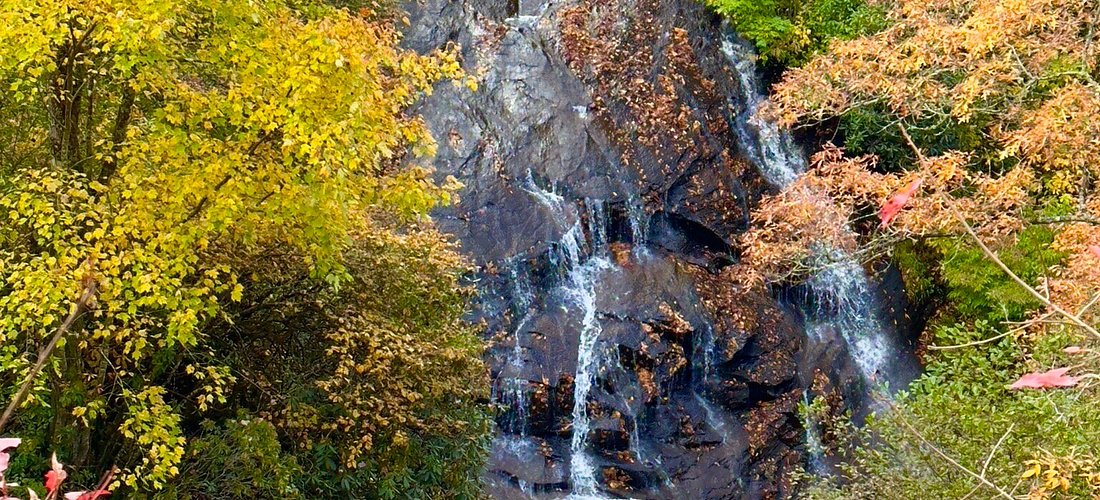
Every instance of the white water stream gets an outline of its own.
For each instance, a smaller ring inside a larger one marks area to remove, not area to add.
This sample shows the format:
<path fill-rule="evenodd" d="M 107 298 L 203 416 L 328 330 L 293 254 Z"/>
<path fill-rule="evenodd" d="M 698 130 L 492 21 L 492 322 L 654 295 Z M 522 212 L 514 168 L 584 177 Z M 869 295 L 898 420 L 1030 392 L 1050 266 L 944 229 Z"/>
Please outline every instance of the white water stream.
<path fill-rule="evenodd" d="M 878 314 L 880 308 L 871 282 L 865 270 L 853 256 L 833 251 L 820 251 L 817 256 L 821 268 L 807 283 L 817 301 L 832 306 L 818 311 L 810 311 L 807 330 L 817 341 L 825 329 L 835 329 L 846 342 L 850 354 L 866 380 L 873 382 L 879 380 L 886 374 L 888 360 L 895 350 L 886 334 L 888 330 Z M 735 69 L 741 84 L 741 97 L 744 107 L 737 116 L 736 130 L 744 150 L 768 181 L 781 189 L 794 181 L 808 169 L 805 157 L 788 132 L 757 115 L 760 105 L 765 101 L 755 71 L 755 55 L 751 47 L 743 41 L 727 36 L 722 43 L 722 51 Z"/>
<path fill-rule="evenodd" d="M 587 448 L 590 429 L 590 419 L 587 409 L 588 398 L 600 361 L 598 346 L 602 328 L 597 314 L 596 295 L 599 275 L 615 266 L 609 257 L 607 228 L 608 222 L 606 206 L 599 201 L 585 200 L 586 218 L 576 213 L 576 207 L 557 194 L 539 187 L 529 175 L 526 190 L 553 214 L 564 234 L 551 253 L 551 265 L 565 271 L 566 277 L 561 290 L 580 317 L 580 327 L 573 395 L 570 479 L 571 487 L 571 498 L 599 498 L 596 471 Z M 568 221 L 571 212 L 574 216 L 571 225 Z"/>
<path fill-rule="evenodd" d="M 588 449 L 591 422 L 587 403 L 602 362 L 600 344 L 602 327 L 596 304 L 602 275 L 617 268 L 609 248 L 607 204 L 589 199 L 579 205 L 550 189 L 539 186 L 529 172 L 524 190 L 552 215 L 562 237 L 550 246 L 549 265 L 562 279 L 557 291 L 563 299 L 562 306 L 579 328 L 576 368 L 574 379 L 569 477 L 571 499 L 602 499 L 596 461 Z M 826 304 L 819 311 L 807 311 L 807 333 L 818 341 L 828 332 L 838 333 L 864 378 L 874 381 L 879 373 L 885 373 L 893 350 L 888 339 L 872 284 L 864 269 L 852 256 L 823 251 L 821 270 L 807 283 L 818 304 Z M 770 183 L 780 188 L 794 182 L 807 168 L 805 157 L 788 133 L 756 115 L 765 99 L 755 73 L 755 55 L 750 47 L 733 38 L 723 40 L 722 49 L 738 76 L 742 92 L 730 106 L 738 111 L 734 128 L 743 151 Z M 525 361 L 520 336 L 539 307 L 534 302 L 529 279 L 518 262 L 511 272 L 516 320 L 514 329 L 515 345 L 510 361 L 517 374 Z M 526 437 L 526 379 L 515 377 L 501 381 L 497 398 L 516 408 L 511 426 Z M 626 199 L 626 210 L 634 256 L 641 257 L 647 254 L 648 216 L 637 199 Z M 710 374 L 714 356 L 712 335 L 710 331 L 692 357 L 702 368 L 703 383 Z M 722 415 L 698 392 L 695 399 L 706 412 L 708 420 L 727 441 L 732 440 Z M 643 451 L 639 447 L 638 422 L 634 422 L 630 438 L 632 450 L 640 460 Z M 819 437 L 807 427 L 807 444 L 817 443 Z M 520 490 L 530 495 L 529 486 L 521 481 Z"/>

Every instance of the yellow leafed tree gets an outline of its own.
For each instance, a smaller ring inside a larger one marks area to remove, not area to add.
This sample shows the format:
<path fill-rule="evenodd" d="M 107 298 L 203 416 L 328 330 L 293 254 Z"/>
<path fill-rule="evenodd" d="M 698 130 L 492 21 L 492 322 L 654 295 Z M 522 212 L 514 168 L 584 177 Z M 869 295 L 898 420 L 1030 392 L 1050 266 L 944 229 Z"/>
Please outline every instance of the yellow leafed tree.
<path fill-rule="evenodd" d="M 440 80 L 463 78 L 453 52 L 420 55 L 398 48 L 399 35 L 384 19 L 311 2 L 214 0 L 155 1 L 151 0 L 1 0 L 0 5 L 0 115 L 0 387 L 0 398 L 9 401 L 45 343 L 73 311 L 84 308 L 22 403 L 14 425 L 27 428 L 48 404 L 55 443 L 71 463 L 84 464 L 92 457 L 90 430 L 99 421 L 115 419 L 122 436 L 145 450 L 120 477 L 131 488 L 159 488 L 176 473 L 185 442 L 160 382 L 178 359 L 198 360 L 206 342 L 203 326 L 225 316 L 225 305 L 243 297 L 242 261 L 254 266 L 263 249 L 282 248 L 315 280 L 335 289 L 356 279 L 344 264 L 344 254 L 364 230 L 391 231 L 370 221 L 378 214 L 408 221 L 449 200 L 456 184 L 436 185 L 426 170 L 401 167 L 405 154 L 431 155 L 434 146 L 425 126 L 405 109 Z M 235 376 L 223 368 L 199 365 L 186 368 L 198 388 L 195 403 L 201 410 L 222 401 Z M 77 304 L 87 290 L 95 290 L 89 304 Z"/>

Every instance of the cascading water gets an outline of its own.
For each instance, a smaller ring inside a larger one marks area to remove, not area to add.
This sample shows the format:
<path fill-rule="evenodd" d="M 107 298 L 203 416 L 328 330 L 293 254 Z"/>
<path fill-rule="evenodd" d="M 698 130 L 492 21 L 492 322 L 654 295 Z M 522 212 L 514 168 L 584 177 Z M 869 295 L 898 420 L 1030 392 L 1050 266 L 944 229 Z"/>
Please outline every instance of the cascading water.
<path fill-rule="evenodd" d="M 575 207 L 555 192 L 538 187 L 529 172 L 526 190 L 555 215 L 555 219 L 564 231 L 561 240 L 552 246 L 550 257 L 551 265 L 564 271 L 566 277 L 561 290 L 575 308 L 579 308 L 580 326 L 573 396 L 570 478 L 572 498 L 599 498 L 595 468 L 587 450 L 590 425 L 587 400 L 600 362 L 598 346 L 601 329 L 596 306 L 596 288 L 599 274 L 615 266 L 609 257 L 607 208 L 601 201 L 585 200 L 586 218 L 576 215 L 572 224 L 566 229 L 568 212 Z"/>
<path fill-rule="evenodd" d="M 743 151 L 773 186 L 783 187 L 793 182 L 805 171 L 806 165 L 803 153 L 797 146 L 790 134 L 760 116 L 758 111 L 767 98 L 762 92 L 756 74 L 756 53 L 749 44 L 730 35 L 727 33 L 722 42 L 722 51 L 735 69 L 740 85 L 739 101 L 729 103 L 731 109 L 741 109 L 736 115 L 736 125 L 735 130 Z"/>
<path fill-rule="evenodd" d="M 511 360 L 509 360 L 510 368 L 517 370 L 522 367 L 524 361 L 522 344 L 520 336 L 531 316 L 531 307 L 533 300 L 533 295 L 529 281 L 520 271 L 521 266 L 518 261 L 510 267 L 510 281 L 513 290 L 512 297 L 512 304 L 514 312 L 521 315 L 514 328 L 514 343 Z M 514 415 L 509 425 L 522 436 L 526 436 L 527 380 L 519 377 L 502 378 L 499 398 L 501 402 L 514 409 Z"/>
<path fill-rule="evenodd" d="M 645 245 L 649 228 L 649 216 L 645 211 L 640 201 L 633 197 L 629 197 L 626 205 L 631 233 L 632 250 L 635 256 L 645 256 L 648 252 L 647 246 Z"/>
<path fill-rule="evenodd" d="M 866 381 L 876 382 L 882 378 L 887 360 L 895 350 L 886 334 L 888 330 L 878 314 L 879 307 L 869 278 L 863 268 L 853 256 L 826 249 L 817 252 L 820 270 L 808 281 L 809 289 L 819 304 L 829 304 L 809 312 L 808 330 L 812 336 L 824 329 L 831 328 L 839 332 L 848 346 L 848 350 Z M 757 112 L 764 99 L 755 71 L 755 54 L 747 43 L 727 34 L 722 43 L 722 51 L 736 71 L 741 85 L 744 106 L 736 118 L 737 134 L 749 158 L 773 185 L 782 188 L 794 182 L 807 169 L 806 158 L 789 133 L 759 116 Z"/>
<path fill-rule="evenodd" d="M 824 452 L 819 429 L 811 410 L 811 404 L 808 392 L 803 394 L 804 415 L 803 416 L 803 426 L 805 429 L 805 440 L 808 453 L 808 459 L 807 468 L 810 473 L 819 473 L 823 472 L 825 468 L 823 458 Z"/>
<path fill-rule="evenodd" d="M 581 309 L 583 316 L 578 348 L 577 365 L 574 383 L 574 404 L 572 414 L 571 464 L 570 475 L 574 495 L 590 496 L 596 493 L 597 489 L 595 471 L 587 451 L 587 443 L 590 421 L 587 409 L 587 400 L 599 361 L 596 350 L 601 329 L 596 313 L 594 278 L 601 272 L 611 267 L 610 261 L 605 256 L 596 256 L 588 260 L 585 264 L 575 267 L 570 274 L 570 288 L 568 292 Z"/>
<path fill-rule="evenodd" d="M 487 494 L 499 498 L 625 497 L 664 498 L 782 497 L 789 491 L 793 440 L 803 431 L 791 414 L 805 375 L 800 363 L 806 353 L 797 315 L 785 314 L 781 299 L 754 295 L 744 304 L 728 292 L 730 247 L 760 190 L 759 175 L 728 167 L 730 155 L 748 156 L 776 186 L 793 182 L 806 165 L 790 137 L 755 116 L 765 99 L 757 90 L 750 49 L 731 45 L 723 58 L 715 16 L 695 0 L 656 0 L 630 8 L 593 9 L 586 16 L 577 1 L 429 0 L 408 3 L 413 14 L 403 44 L 425 54 L 455 42 L 463 46 L 463 68 L 480 77 L 477 93 L 445 85 L 416 108 L 440 143 L 432 163 L 438 177 L 453 175 L 464 185 L 460 202 L 439 209 L 437 220 L 480 268 L 468 278 L 480 291 L 470 318 L 485 325 L 486 363 L 492 375 L 497 431 L 483 476 Z M 829 364 L 846 351 L 837 328 L 831 329 L 834 305 L 848 303 L 823 297 L 821 313 L 807 312 L 807 323 L 820 316 Z M 840 358 L 838 376 L 850 381 L 856 363 Z M 749 416 L 766 416 L 770 424 L 749 429 Z M 592 38 L 610 51 L 588 53 Z"/>
<path fill-rule="evenodd" d="M 840 255 L 837 259 L 822 265 L 817 273 L 809 279 L 809 288 L 816 296 L 814 301 L 819 304 L 817 310 L 810 312 L 807 330 L 816 340 L 822 340 L 821 329 L 835 328 L 841 332 L 847 342 L 850 353 L 863 375 L 873 382 L 883 382 L 893 348 L 883 333 L 885 328 L 878 315 L 878 304 L 873 300 L 874 294 L 865 271 L 858 261 L 847 255 Z"/>

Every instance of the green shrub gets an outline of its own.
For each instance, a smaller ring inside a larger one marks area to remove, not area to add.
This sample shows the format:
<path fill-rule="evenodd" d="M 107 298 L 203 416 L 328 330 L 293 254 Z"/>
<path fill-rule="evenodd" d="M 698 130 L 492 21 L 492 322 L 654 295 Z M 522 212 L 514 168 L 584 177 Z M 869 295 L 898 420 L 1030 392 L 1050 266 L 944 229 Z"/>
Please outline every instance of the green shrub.
<path fill-rule="evenodd" d="M 830 40 L 835 38 L 848 39 L 883 29 L 887 25 L 884 11 L 877 7 L 867 5 L 864 0 L 704 0 L 707 5 L 726 18 L 737 32 L 755 45 L 764 62 L 776 62 L 783 65 L 799 65 L 826 48 Z"/>
<path fill-rule="evenodd" d="M 1010 336 L 991 343 L 939 352 L 924 374 L 898 399 L 894 408 L 871 420 L 849 445 L 855 446 L 851 460 L 836 476 L 809 479 L 802 494 L 809 499 L 900 499 L 963 498 L 976 488 L 979 481 L 932 450 L 918 434 L 961 465 L 975 472 L 985 470 L 986 479 L 1006 490 L 1025 495 L 1036 477 L 1022 478 L 1039 457 L 1075 457 L 1077 469 L 1058 498 L 1088 498 L 1091 493 L 1085 467 L 1100 454 L 1100 412 L 1095 411 L 1096 388 L 1041 391 L 1009 391 L 1007 386 L 1028 369 L 1022 361 L 1025 348 L 1040 366 L 1059 366 L 1071 363 L 1060 349 L 1077 340 L 1065 335 L 1051 335 L 1033 344 L 1021 344 Z M 991 337 L 995 332 L 990 325 L 979 321 L 974 329 L 958 326 L 937 328 L 935 342 L 942 345 L 957 345 Z M 990 498 L 998 496 L 985 485 L 970 498 Z"/>
<path fill-rule="evenodd" d="M 293 483 L 301 471 L 294 457 L 283 453 L 274 425 L 264 420 L 241 415 L 238 419 L 229 419 L 219 424 L 209 421 L 202 422 L 203 433 L 189 442 L 179 478 L 169 490 L 159 496 L 163 498 L 211 498 L 234 499 L 269 498 L 289 499 L 303 498 Z"/>
<path fill-rule="evenodd" d="M 981 250 L 969 242 L 943 239 L 934 243 L 941 251 L 940 271 L 947 288 L 947 299 L 960 318 L 974 320 L 986 320 L 991 322 L 1020 320 L 1030 311 L 1039 307 L 1040 303 L 1023 288 L 1014 282 L 998 267 L 984 255 Z M 1032 225 L 1018 232 L 1016 244 L 999 250 L 999 257 L 1004 263 L 1026 282 L 1033 283 L 1048 269 L 1062 259 L 1062 254 L 1050 248 L 1054 234 L 1048 226 Z"/>

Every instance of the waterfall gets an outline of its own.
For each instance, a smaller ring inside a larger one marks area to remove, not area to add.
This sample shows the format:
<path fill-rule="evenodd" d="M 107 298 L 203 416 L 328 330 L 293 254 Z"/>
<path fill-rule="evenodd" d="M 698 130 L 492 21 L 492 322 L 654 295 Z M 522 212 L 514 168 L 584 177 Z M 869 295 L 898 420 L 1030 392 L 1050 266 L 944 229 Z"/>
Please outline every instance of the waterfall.
<path fill-rule="evenodd" d="M 822 340 L 821 329 L 833 327 L 843 336 L 852 357 L 863 374 L 872 381 L 881 381 L 884 374 L 888 373 L 888 363 L 894 350 L 884 333 L 886 327 L 878 315 L 878 304 L 865 271 L 858 261 L 849 255 L 840 255 L 837 260 L 823 264 L 817 273 L 809 279 L 809 287 L 818 306 L 816 311 L 810 311 L 807 331 L 817 340 Z"/>
<path fill-rule="evenodd" d="M 609 253 L 607 204 L 597 200 L 584 200 L 585 218 L 575 213 L 572 224 L 568 224 L 568 212 L 577 207 L 553 191 L 537 186 L 529 170 L 526 189 L 539 203 L 551 211 L 564 234 L 551 248 L 549 259 L 553 267 L 564 271 L 566 278 L 561 288 L 564 295 L 580 314 L 580 326 L 573 396 L 570 477 L 572 498 L 598 498 L 596 468 L 587 450 L 590 430 L 590 418 L 587 411 L 588 399 L 601 360 L 598 348 L 602 328 L 597 313 L 596 295 L 599 276 L 614 266 Z"/>
<path fill-rule="evenodd" d="M 597 348 L 601 328 L 596 312 L 595 280 L 600 272 L 611 267 L 611 262 L 604 256 L 596 256 L 571 271 L 567 293 L 580 308 L 583 314 L 578 347 L 576 371 L 574 381 L 574 403 L 572 413 L 571 463 L 570 476 L 574 493 L 580 495 L 591 495 L 596 492 L 596 482 L 595 471 L 587 451 L 587 443 L 590 421 L 587 409 L 587 399 L 595 377 L 595 370 L 599 362 Z"/>
<path fill-rule="evenodd" d="M 761 172 L 771 184 L 781 187 L 792 183 L 806 168 L 805 158 L 802 151 L 798 148 L 790 134 L 758 115 L 759 108 L 766 100 L 756 74 L 756 55 L 754 49 L 745 41 L 735 38 L 727 32 L 722 41 L 722 52 L 735 69 L 740 85 L 739 101 L 730 101 L 729 105 L 731 109 L 738 109 L 734 128 L 742 148 L 749 159 Z"/>
<path fill-rule="evenodd" d="M 648 255 L 648 249 L 645 244 L 648 236 L 650 218 L 639 199 L 630 195 L 627 199 L 626 209 L 631 233 L 632 252 L 637 257 L 644 257 Z"/>
<path fill-rule="evenodd" d="M 877 313 L 879 308 L 870 279 L 856 258 L 833 250 L 823 249 L 817 252 L 819 262 L 824 266 L 807 282 L 812 295 L 830 307 L 810 312 L 807 328 L 812 336 L 827 328 L 835 329 L 843 338 L 864 379 L 874 382 L 881 379 L 889 357 L 895 351 L 887 336 L 888 329 Z M 722 50 L 738 75 L 744 107 L 736 114 L 735 127 L 742 147 L 751 161 L 773 185 L 782 188 L 795 181 L 807 168 L 805 156 L 788 132 L 759 116 L 757 112 L 765 99 L 755 72 L 755 54 L 750 46 L 727 32 L 722 42 Z M 736 109 L 737 103 L 730 103 Z"/>
<path fill-rule="evenodd" d="M 805 440 L 808 453 L 808 460 L 807 469 L 809 473 L 820 474 L 825 470 L 824 461 L 824 449 L 817 423 L 814 419 L 811 408 L 811 403 L 808 392 L 803 392 L 803 425 L 805 429 Z"/>
<path fill-rule="evenodd" d="M 514 342 L 511 358 L 508 363 L 510 368 L 518 374 L 524 363 L 524 354 L 520 337 L 531 317 L 531 308 L 534 298 L 528 277 L 522 272 L 523 264 L 522 260 L 518 260 L 509 266 L 510 282 L 512 290 L 512 304 L 513 314 L 517 314 L 520 318 L 512 329 Z M 529 382 L 525 377 L 502 377 L 497 382 L 501 387 L 494 398 L 514 411 L 506 426 L 513 432 L 517 432 L 522 437 L 527 436 L 527 393 Z"/>

